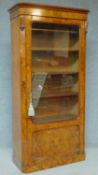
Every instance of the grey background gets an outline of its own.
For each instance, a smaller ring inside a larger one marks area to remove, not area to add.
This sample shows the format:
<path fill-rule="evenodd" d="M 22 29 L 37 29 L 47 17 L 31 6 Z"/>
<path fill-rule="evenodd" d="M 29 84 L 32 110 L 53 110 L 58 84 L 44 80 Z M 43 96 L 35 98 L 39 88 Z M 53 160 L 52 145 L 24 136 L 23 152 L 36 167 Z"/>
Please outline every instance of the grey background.
<path fill-rule="evenodd" d="M 86 146 L 98 146 L 98 93 L 98 1 L 96 0 L 44 0 L 28 1 L 29 2 L 44 3 L 54 5 L 68 6 L 75 7 L 86 8 L 90 10 L 91 11 L 89 15 L 89 21 L 87 39 L 87 49 L 86 70 Z M 11 147 L 12 143 L 12 126 L 11 121 L 12 115 L 11 84 L 11 48 L 10 29 L 10 24 L 9 15 L 7 11 L 7 9 L 17 2 L 20 2 L 17 0 L 0 0 L 0 146 L 3 147 Z"/>

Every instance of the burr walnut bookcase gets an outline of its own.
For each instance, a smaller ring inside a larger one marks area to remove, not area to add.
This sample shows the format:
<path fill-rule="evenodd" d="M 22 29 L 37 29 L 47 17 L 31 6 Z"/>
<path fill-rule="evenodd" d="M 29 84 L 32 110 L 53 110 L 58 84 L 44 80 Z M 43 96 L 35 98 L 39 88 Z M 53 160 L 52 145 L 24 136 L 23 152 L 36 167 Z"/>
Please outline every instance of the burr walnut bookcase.
<path fill-rule="evenodd" d="M 30 172 L 55 166 L 78 161 L 84 160 L 85 156 L 84 145 L 84 127 L 85 105 L 85 54 L 86 42 L 87 18 L 88 10 L 81 9 L 77 9 L 35 4 L 27 3 L 19 3 L 9 9 L 11 23 L 12 45 L 12 67 L 13 89 L 13 159 L 17 166 L 24 172 Z"/>

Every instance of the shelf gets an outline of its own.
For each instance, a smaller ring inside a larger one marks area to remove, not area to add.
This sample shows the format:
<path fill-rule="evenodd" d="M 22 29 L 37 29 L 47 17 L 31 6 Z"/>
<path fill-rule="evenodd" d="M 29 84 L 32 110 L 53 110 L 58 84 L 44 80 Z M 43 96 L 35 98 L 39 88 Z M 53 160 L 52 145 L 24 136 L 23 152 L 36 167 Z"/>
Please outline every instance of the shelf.
<path fill-rule="evenodd" d="M 33 120 L 34 125 L 35 124 L 39 124 L 51 122 L 56 122 L 68 120 L 71 119 L 69 120 L 76 119 L 79 117 L 76 115 L 70 114 L 64 115 L 64 114 L 61 116 L 57 116 L 47 117 L 49 116 L 45 117 L 39 117 L 41 118 L 34 117 Z"/>
<path fill-rule="evenodd" d="M 56 93 L 56 91 L 49 93 L 51 92 L 43 93 L 42 94 L 40 97 L 41 98 L 54 98 L 55 97 L 56 98 L 61 97 L 74 96 L 78 96 L 78 92 L 74 92 L 70 91 L 66 92 L 68 91 L 63 92 L 65 91 L 61 92 L 58 90 Z"/>
<path fill-rule="evenodd" d="M 32 73 L 41 73 L 39 74 L 44 73 L 49 74 L 47 73 L 52 74 L 64 74 L 68 75 L 73 74 L 77 74 L 80 72 L 77 70 L 72 70 L 74 71 L 68 70 L 67 71 L 65 67 L 61 67 L 60 69 L 60 66 L 55 68 L 54 67 L 52 68 L 48 67 L 50 68 L 44 67 L 39 68 L 37 67 L 33 67 L 32 69 Z"/>
<path fill-rule="evenodd" d="M 49 48 L 45 47 L 44 48 L 38 47 L 34 48 L 33 46 L 32 51 L 57 51 L 61 52 L 59 51 L 63 52 L 61 51 L 68 52 L 79 52 L 79 49 L 74 49 L 60 48 L 51 48 L 47 47 Z"/>
<path fill-rule="evenodd" d="M 78 32 L 77 31 L 63 30 L 59 29 L 61 30 L 53 29 L 46 29 L 38 28 L 40 29 L 36 28 L 32 28 L 32 31 L 36 31 L 47 32 L 58 32 L 59 33 L 60 32 L 65 33 L 78 34 Z"/>

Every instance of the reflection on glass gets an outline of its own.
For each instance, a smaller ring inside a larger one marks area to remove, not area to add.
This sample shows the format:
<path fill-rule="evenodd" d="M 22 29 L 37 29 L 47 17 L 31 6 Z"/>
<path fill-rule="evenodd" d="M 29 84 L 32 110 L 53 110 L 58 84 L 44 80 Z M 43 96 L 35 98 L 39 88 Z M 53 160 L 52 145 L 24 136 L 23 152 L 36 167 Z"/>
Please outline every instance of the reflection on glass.
<path fill-rule="evenodd" d="M 33 121 L 36 123 L 53 122 L 53 121 L 66 120 L 74 119 L 78 117 L 78 81 L 79 75 L 78 77 L 79 59 L 79 26 L 63 25 L 52 24 L 38 23 L 33 23 L 32 28 L 32 67 L 33 65 L 32 72 L 32 97 L 33 105 L 35 109 L 35 117 Z"/>
<path fill-rule="evenodd" d="M 66 68 L 69 72 L 70 68 L 72 71 L 78 71 L 78 66 L 79 48 L 79 28 L 76 26 L 69 26 L 50 24 L 37 24 L 35 23 L 33 27 L 32 34 L 33 39 L 32 42 L 32 48 L 33 52 L 32 53 L 34 70 L 40 70 L 40 66 L 45 72 L 46 68 L 51 71 L 51 69 L 55 69 L 59 67 L 59 69 Z"/>

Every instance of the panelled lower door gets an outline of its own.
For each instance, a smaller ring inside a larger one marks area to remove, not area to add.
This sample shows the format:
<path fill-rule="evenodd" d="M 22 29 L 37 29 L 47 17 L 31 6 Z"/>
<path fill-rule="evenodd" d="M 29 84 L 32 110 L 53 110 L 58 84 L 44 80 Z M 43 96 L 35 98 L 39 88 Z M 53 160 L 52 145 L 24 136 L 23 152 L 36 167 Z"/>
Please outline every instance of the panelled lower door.
<path fill-rule="evenodd" d="M 28 132 L 32 132 L 30 135 L 30 140 L 31 147 L 30 153 L 30 158 L 35 169 L 40 169 L 50 167 L 57 165 L 75 161 L 83 159 L 84 127 L 84 115 L 83 117 L 84 108 L 81 112 L 81 105 L 83 108 L 83 97 L 84 99 L 83 84 L 84 86 L 83 77 L 84 73 L 81 66 L 82 60 L 82 48 L 83 50 L 82 43 L 82 31 L 81 22 L 76 21 L 72 20 L 71 21 L 61 20 L 54 21 L 52 18 L 48 21 L 48 18 L 42 18 L 38 20 L 37 17 L 33 17 L 32 26 L 32 45 L 31 49 L 32 57 L 32 80 L 31 99 L 34 112 L 31 117 L 32 125 L 32 129 Z"/>

